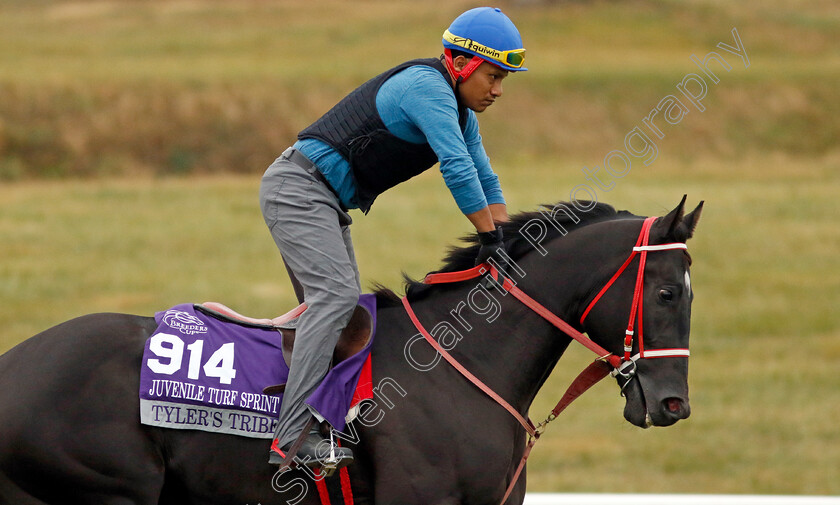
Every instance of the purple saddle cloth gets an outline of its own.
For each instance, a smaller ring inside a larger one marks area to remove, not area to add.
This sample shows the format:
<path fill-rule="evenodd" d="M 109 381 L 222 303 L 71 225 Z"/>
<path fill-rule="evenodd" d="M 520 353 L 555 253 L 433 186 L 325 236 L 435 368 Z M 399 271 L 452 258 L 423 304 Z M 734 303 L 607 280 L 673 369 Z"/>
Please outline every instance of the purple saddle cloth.
<path fill-rule="evenodd" d="M 269 396 L 262 393 L 265 387 L 286 383 L 289 371 L 282 354 L 282 335 L 277 329 L 242 325 L 217 318 L 196 308 L 193 304 L 182 304 L 154 315 L 159 326 L 146 342 L 140 373 L 140 411 L 142 424 L 175 429 L 190 429 L 270 439 L 275 429 L 283 394 Z M 306 401 L 307 405 L 337 430 L 342 430 L 365 364 L 369 357 L 375 331 L 376 299 L 371 293 L 360 296 L 359 304 L 371 313 L 373 328 L 369 341 L 363 350 L 341 362 L 331 369 L 319 387 Z"/>

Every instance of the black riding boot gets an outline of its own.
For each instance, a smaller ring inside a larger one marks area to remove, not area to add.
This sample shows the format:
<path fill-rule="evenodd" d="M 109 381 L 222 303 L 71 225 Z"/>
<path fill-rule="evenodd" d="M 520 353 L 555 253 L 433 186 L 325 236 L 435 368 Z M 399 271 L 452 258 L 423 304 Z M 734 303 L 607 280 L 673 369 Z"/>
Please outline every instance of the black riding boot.
<path fill-rule="evenodd" d="M 284 466 L 288 466 L 294 463 L 303 465 L 312 468 L 324 468 L 332 471 L 339 469 L 352 463 L 354 459 L 352 451 L 348 448 L 338 446 L 330 439 L 323 438 L 316 428 L 312 428 L 306 436 L 302 435 L 294 442 L 286 445 L 282 448 L 278 447 L 278 439 L 274 437 L 270 452 L 269 463 Z M 294 455 L 289 454 L 297 445 L 297 449 Z M 293 459 L 288 460 L 289 456 Z"/>

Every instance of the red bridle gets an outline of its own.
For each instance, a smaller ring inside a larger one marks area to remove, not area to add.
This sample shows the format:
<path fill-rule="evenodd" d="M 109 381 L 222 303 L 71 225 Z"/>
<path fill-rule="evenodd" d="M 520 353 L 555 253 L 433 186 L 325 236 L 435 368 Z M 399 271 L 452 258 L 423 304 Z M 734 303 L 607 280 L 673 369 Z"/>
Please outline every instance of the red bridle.
<path fill-rule="evenodd" d="M 553 421 L 572 401 L 609 373 L 621 375 L 629 380 L 635 373 L 635 363 L 639 358 L 689 357 L 689 349 L 670 349 L 644 350 L 642 326 L 642 304 L 645 266 L 648 252 L 676 249 L 688 249 L 684 243 L 673 243 L 649 246 L 650 229 L 657 218 L 651 217 L 645 220 L 635 246 L 628 258 L 588 305 L 580 320 L 581 325 L 591 310 L 604 294 L 616 281 L 639 252 L 640 259 L 633 299 L 624 344 L 624 354 L 622 358 L 611 353 L 574 328 L 522 291 L 509 278 L 500 278 L 498 270 L 490 264 L 486 263 L 469 270 L 458 272 L 428 274 L 424 280 L 424 284 L 434 284 L 459 282 L 476 278 L 489 273 L 496 283 L 553 325 L 595 353 L 599 357 L 583 371 L 570 386 L 545 421 L 535 426 L 530 419 L 526 419 L 512 406 L 452 357 L 423 326 L 412 309 L 407 297 L 402 298 L 403 306 L 417 329 L 440 355 L 470 381 L 504 408 L 519 422 L 530 436 L 528 444 L 501 503 L 505 502 L 515 486 L 531 450 L 549 422 Z M 631 357 L 633 342 L 634 324 L 638 320 L 639 352 Z"/>
<path fill-rule="evenodd" d="M 638 239 L 630 255 L 618 270 L 592 300 L 584 311 L 579 322 L 583 324 L 590 311 L 627 268 L 638 253 L 639 257 L 639 264 L 627 329 L 625 330 L 624 353 L 621 366 L 618 367 L 617 372 L 623 374 L 625 368 L 634 364 L 638 359 L 670 357 L 688 357 L 690 353 L 688 348 L 675 348 L 651 350 L 645 349 L 643 334 L 643 294 L 645 266 L 648 252 L 678 249 L 687 250 L 686 243 L 672 243 L 650 246 L 649 241 L 650 230 L 656 218 L 650 216 L 644 222 Z M 638 342 L 639 352 L 631 356 L 635 332 L 634 323 L 638 325 Z"/>

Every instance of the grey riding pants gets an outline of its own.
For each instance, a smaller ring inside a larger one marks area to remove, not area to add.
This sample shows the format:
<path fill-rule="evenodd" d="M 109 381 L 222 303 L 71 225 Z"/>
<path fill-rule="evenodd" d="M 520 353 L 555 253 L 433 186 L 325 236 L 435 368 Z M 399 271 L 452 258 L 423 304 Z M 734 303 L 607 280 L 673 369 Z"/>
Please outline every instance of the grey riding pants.
<path fill-rule="evenodd" d="M 314 173 L 315 167 L 305 168 L 287 159 L 288 150 L 270 166 L 263 176 L 260 191 L 260 204 L 265 221 L 286 264 L 302 286 L 307 309 L 299 319 L 288 378 L 279 415 L 278 435 L 280 448 L 294 441 L 303 429 L 311 413 L 304 402 L 322 381 L 329 369 L 332 355 L 340 334 L 352 315 L 360 293 L 360 279 L 349 228 L 352 220 L 342 208 L 335 194 Z"/>

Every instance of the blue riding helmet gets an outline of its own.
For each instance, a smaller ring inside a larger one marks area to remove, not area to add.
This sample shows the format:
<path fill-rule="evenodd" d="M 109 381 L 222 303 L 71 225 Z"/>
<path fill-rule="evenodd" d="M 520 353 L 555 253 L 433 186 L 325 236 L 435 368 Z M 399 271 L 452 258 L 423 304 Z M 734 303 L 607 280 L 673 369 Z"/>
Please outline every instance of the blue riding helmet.
<path fill-rule="evenodd" d="M 463 51 L 508 71 L 515 72 L 528 70 L 523 66 L 525 52 L 520 34 L 513 22 L 498 8 L 481 7 L 469 10 L 457 17 L 443 34 L 443 44 L 447 53 L 452 50 Z"/>

